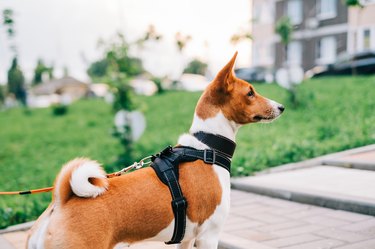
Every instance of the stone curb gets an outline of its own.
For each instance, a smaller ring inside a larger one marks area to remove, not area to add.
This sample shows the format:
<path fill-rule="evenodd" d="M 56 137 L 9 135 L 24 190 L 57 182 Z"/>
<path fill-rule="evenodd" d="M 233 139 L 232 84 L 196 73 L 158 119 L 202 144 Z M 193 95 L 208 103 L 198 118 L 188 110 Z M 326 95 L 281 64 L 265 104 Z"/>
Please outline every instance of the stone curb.
<path fill-rule="evenodd" d="M 300 192 L 292 190 L 271 188 L 263 186 L 260 186 L 232 181 L 232 188 L 239 190 L 253 193 L 272 197 L 286 200 L 301 203 L 324 207 L 328 208 L 348 211 L 358 213 L 375 216 L 375 202 L 372 202 L 364 200 L 351 198 L 346 198 L 338 195 L 334 196 L 322 193 L 318 193 Z"/>
<path fill-rule="evenodd" d="M 0 230 L 0 234 L 2 234 L 14 232 L 21 231 L 25 231 L 31 228 L 35 221 L 30 221 L 25 223 L 19 224 L 12 226 L 6 227 L 8 228 L 2 229 Z"/>
<path fill-rule="evenodd" d="M 339 152 L 329 154 L 314 158 L 299 162 L 286 164 L 274 167 L 255 173 L 254 175 L 261 175 L 287 171 L 300 169 L 312 167 L 318 165 L 325 165 L 329 164 L 324 162 L 336 161 L 341 157 L 361 153 L 368 152 L 374 150 L 375 150 L 375 144 L 365 146 L 351 149 Z"/>
<path fill-rule="evenodd" d="M 364 161 L 358 160 L 346 160 L 336 159 L 333 159 L 329 160 L 324 160 L 322 163 L 322 165 L 327 165 L 341 167 L 346 168 L 350 168 L 364 170 L 375 171 L 375 163 L 369 163 L 368 161 L 362 160 Z"/>

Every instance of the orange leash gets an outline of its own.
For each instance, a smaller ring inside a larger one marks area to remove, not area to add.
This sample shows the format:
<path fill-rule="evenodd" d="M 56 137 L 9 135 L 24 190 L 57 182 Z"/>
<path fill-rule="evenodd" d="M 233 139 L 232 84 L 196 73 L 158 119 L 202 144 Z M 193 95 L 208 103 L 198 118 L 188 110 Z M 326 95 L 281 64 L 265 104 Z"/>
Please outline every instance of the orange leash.
<path fill-rule="evenodd" d="M 42 188 L 38 189 L 23 191 L 16 191 L 4 192 L 0 192 L 0 195 L 22 195 L 31 194 L 47 192 L 51 192 L 53 189 L 53 187 L 45 187 L 47 188 Z"/>
<path fill-rule="evenodd" d="M 21 195 L 34 194 L 41 193 L 50 192 L 55 188 L 53 187 L 46 187 L 44 188 L 37 189 L 22 191 L 14 191 L 4 192 L 0 192 L 0 195 Z M 114 177 L 119 176 L 122 174 L 118 174 L 118 172 L 115 173 L 107 174 L 107 178 L 111 178 Z"/>
<path fill-rule="evenodd" d="M 149 156 L 144 158 L 138 162 L 136 162 L 129 166 L 124 168 L 121 170 L 113 173 L 107 174 L 107 178 L 111 178 L 119 176 L 131 170 L 135 169 L 139 169 L 144 166 L 147 165 L 151 164 L 151 157 L 153 156 Z M 55 188 L 53 187 L 45 187 L 47 188 L 33 189 L 34 190 L 18 191 L 0 192 L 0 195 L 23 195 L 41 193 L 50 192 Z"/>

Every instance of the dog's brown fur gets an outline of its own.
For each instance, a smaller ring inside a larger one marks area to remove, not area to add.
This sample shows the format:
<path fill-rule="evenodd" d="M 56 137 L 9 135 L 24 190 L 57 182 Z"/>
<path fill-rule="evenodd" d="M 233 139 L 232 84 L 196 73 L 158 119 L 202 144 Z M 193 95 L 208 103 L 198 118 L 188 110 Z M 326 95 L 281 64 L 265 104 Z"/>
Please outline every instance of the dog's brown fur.
<path fill-rule="evenodd" d="M 170 224 L 174 217 L 170 207 L 171 197 L 168 187 L 159 180 L 152 168 L 145 168 L 123 176 L 109 179 L 109 188 L 104 194 L 94 199 L 77 197 L 71 191 L 69 185 L 63 185 L 63 189 L 60 193 L 67 197 L 67 201 L 63 202 L 61 207 L 54 207 L 58 210 L 52 210 L 50 206 L 41 217 L 55 213 L 50 222 L 45 243 L 46 248 L 59 248 L 63 243 L 65 248 L 81 248 L 84 241 L 87 248 L 107 248 L 108 244 L 110 249 L 119 242 L 124 241 L 130 243 L 153 237 Z M 221 187 L 216 174 L 213 170 L 212 166 L 205 164 L 200 160 L 193 163 L 184 163 L 180 165 L 180 184 L 183 192 L 189 204 L 187 211 L 188 218 L 193 222 L 201 224 L 210 217 L 221 200 Z M 34 226 L 38 227 L 39 220 Z"/>

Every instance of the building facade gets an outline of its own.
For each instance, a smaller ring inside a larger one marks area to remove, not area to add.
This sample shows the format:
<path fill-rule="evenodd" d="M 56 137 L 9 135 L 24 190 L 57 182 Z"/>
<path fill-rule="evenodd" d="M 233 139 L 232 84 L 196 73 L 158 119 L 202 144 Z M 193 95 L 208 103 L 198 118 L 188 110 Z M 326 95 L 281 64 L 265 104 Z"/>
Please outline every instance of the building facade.
<path fill-rule="evenodd" d="M 364 8 L 349 8 L 349 16 L 348 45 L 348 52 L 351 53 L 362 52 L 368 50 L 375 50 L 375 0 L 362 0 L 362 4 L 364 5 Z"/>
<path fill-rule="evenodd" d="M 275 52 L 274 48 L 275 42 L 274 26 L 275 22 L 275 6 L 276 0 L 253 0 L 253 12 L 252 16 L 253 20 L 252 25 L 252 64 L 255 68 L 259 66 L 269 68 L 273 68 L 274 64 Z"/>
<path fill-rule="evenodd" d="M 375 0 L 363 0 L 365 8 L 349 8 L 344 4 L 342 0 L 253 0 L 253 24 L 252 28 L 253 34 L 253 66 L 260 66 L 274 69 L 276 70 L 286 65 L 299 66 L 306 71 L 318 65 L 326 65 L 335 62 L 341 56 L 362 51 L 369 49 L 375 49 Z M 284 16 L 288 16 L 292 22 L 293 28 L 293 32 L 292 39 L 287 48 L 280 42 L 280 37 L 274 32 L 277 21 Z"/>

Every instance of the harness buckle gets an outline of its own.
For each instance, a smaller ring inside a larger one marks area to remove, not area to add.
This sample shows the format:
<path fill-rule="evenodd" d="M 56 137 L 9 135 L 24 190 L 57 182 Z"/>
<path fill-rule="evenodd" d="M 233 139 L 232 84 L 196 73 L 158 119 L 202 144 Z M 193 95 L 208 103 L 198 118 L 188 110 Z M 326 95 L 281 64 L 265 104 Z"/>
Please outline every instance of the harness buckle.
<path fill-rule="evenodd" d="M 181 210 L 185 210 L 187 207 L 187 203 L 188 205 L 186 198 L 183 196 L 180 197 L 172 200 L 172 203 L 171 201 L 173 211 Z"/>
<path fill-rule="evenodd" d="M 203 161 L 206 163 L 211 164 L 215 164 L 216 160 L 216 154 L 215 150 L 211 150 L 205 149 L 204 151 L 203 158 L 204 156 Z M 207 157 L 208 152 L 212 152 L 212 157 L 212 161 L 209 161 L 210 158 Z"/>

